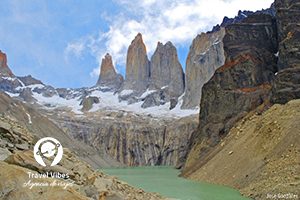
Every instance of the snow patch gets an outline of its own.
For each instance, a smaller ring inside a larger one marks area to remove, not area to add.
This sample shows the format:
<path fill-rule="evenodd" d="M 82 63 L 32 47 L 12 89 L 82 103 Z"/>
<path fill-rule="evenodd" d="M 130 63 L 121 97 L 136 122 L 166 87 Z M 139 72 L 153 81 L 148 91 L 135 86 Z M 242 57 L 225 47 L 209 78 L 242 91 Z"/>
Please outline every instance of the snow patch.
<path fill-rule="evenodd" d="M 25 86 L 20 86 L 16 88 L 17 91 L 24 90 L 22 89 L 30 88 L 32 90 L 37 89 L 35 88 L 40 89 L 41 89 L 45 87 L 43 84 L 35 84 L 26 86 L 24 85 Z"/>
<path fill-rule="evenodd" d="M 178 103 L 176 107 L 170 110 L 170 102 L 166 103 L 163 105 L 146 108 L 141 107 L 143 103 L 142 101 L 129 105 L 127 101 L 119 101 L 118 94 L 110 91 L 103 92 L 97 88 L 88 95 L 91 96 L 98 97 L 100 101 L 98 104 L 94 104 L 92 108 L 89 112 L 96 112 L 101 110 L 114 111 L 122 111 L 134 114 L 149 115 L 154 117 L 169 118 L 178 118 L 185 117 L 190 115 L 199 114 L 199 108 L 195 109 L 187 110 L 182 110 L 181 106 L 183 102 L 183 98 L 184 94 L 179 97 Z M 47 109 L 53 109 L 63 107 L 67 107 L 71 109 L 75 114 L 82 114 L 81 110 L 82 106 L 80 104 L 82 96 L 80 95 L 70 99 L 65 99 L 56 95 L 49 97 L 45 97 L 41 94 L 33 92 L 33 97 L 37 100 L 39 104 L 43 106 Z M 140 98 L 143 98 L 152 93 L 156 90 L 148 90 L 142 94 Z M 127 95 L 133 92 L 132 90 L 124 90 L 122 95 Z"/>
<path fill-rule="evenodd" d="M 241 13 L 242 16 L 246 18 L 249 17 L 243 13 Z"/>
<path fill-rule="evenodd" d="M 9 93 L 11 92 L 4 91 L 5 93 L 11 97 L 15 97 L 19 96 L 19 93 Z"/>
<path fill-rule="evenodd" d="M 14 81 L 18 79 L 17 78 L 7 77 L 3 76 L 5 77 L 1 77 L 2 79 L 10 81 Z"/>
<path fill-rule="evenodd" d="M 122 96 L 126 96 L 131 94 L 135 91 L 131 90 L 125 90 L 121 91 L 120 95 Z"/>
<path fill-rule="evenodd" d="M 157 91 L 155 90 L 151 90 L 147 89 L 140 97 L 142 99 L 146 98 L 147 96 Z"/>
<path fill-rule="evenodd" d="M 182 104 L 183 100 L 183 95 L 179 98 L 179 102 L 175 108 L 171 110 L 169 110 L 170 106 L 170 102 L 167 103 L 163 105 L 146 108 L 142 108 L 141 105 L 142 107 L 143 102 L 139 102 L 132 104 L 128 105 L 126 101 L 119 102 L 118 97 L 118 96 L 113 94 L 112 92 L 107 92 L 96 91 L 92 92 L 91 96 L 95 96 L 99 97 L 100 101 L 100 103 L 98 104 L 94 104 L 92 109 L 88 112 L 95 112 L 99 110 L 109 110 L 116 111 L 120 110 L 133 113 L 147 115 L 152 115 L 153 117 L 172 118 L 180 118 L 199 113 L 199 109 L 185 110 L 183 110 L 180 108 Z M 152 90 L 148 91 L 149 92 Z"/>
<path fill-rule="evenodd" d="M 79 110 L 81 109 L 80 102 L 80 98 L 68 99 L 68 100 L 58 96 L 59 95 L 55 95 L 51 97 L 45 97 L 41 94 L 40 94 L 33 92 L 33 96 L 36 100 L 37 98 L 38 103 L 46 107 L 51 109 L 61 107 L 67 107 L 71 108 L 74 113 L 77 114 L 81 114 L 83 113 Z"/>
<path fill-rule="evenodd" d="M 28 113 L 26 113 L 26 114 L 28 118 L 28 123 L 31 124 L 32 124 L 31 115 Z"/>

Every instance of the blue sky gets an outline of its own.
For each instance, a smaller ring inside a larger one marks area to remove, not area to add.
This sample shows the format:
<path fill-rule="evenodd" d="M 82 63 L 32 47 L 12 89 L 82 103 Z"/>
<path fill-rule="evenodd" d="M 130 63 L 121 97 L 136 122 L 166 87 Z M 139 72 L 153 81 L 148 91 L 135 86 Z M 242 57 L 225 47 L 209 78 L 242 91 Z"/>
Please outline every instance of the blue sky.
<path fill-rule="evenodd" d="M 273 1 L 269 0 L 153 0 L 114 0 L 110 1 L 96 0 L 58 0 L 54 1 L 38 0 L 2 0 L 0 8 L 0 49 L 8 55 L 8 64 L 15 74 L 20 76 L 30 74 L 48 84 L 58 87 L 81 87 L 94 85 L 98 79 L 99 67 L 103 55 L 107 52 L 112 54 L 117 70 L 124 75 L 127 47 L 138 32 L 142 33 L 147 47 L 149 59 L 155 49 L 157 42 L 163 42 L 172 41 L 177 48 L 181 64 L 185 67 L 185 61 L 189 47 L 193 39 L 197 34 L 211 29 L 213 25 L 221 22 L 224 16 L 234 17 L 239 10 L 256 10 L 269 7 Z"/>

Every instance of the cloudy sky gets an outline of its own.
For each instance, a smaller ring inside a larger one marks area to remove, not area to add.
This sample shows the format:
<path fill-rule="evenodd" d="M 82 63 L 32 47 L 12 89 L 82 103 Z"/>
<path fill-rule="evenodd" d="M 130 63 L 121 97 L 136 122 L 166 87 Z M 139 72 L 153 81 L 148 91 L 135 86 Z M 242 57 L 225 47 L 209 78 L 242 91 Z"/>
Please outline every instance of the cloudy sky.
<path fill-rule="evenodd" d="M 124 74 L 127 48 L 137 33 L 141 32 L 147 47 L 149 59 L 152 54 L 158 41 L 163 42 L 172 41 L 177 48 L 181 64 L 185 67 L 185 61 L 189 47 L 194 37 L 199 33 L 209 30 L 216 24 L 220 23 L 224 16 L 234 17 L 239 10 L 257 10 L 270 7 L 273 0 L 145 0 L 114 0 L 110 1 L 96 0 L 58 0 L 52 1 L 48 0 L 1 0 L 0 13 L 0 49 L 7 54 L 10 67 L 16 75 L 25 75 L 30 74 L 46 83 L 58 87 L 75 87 L 92 86 L 97 82 L 100 62 L 104 54 L 108 52 L 112 55 L 117 69 L 120 73 Z"/>

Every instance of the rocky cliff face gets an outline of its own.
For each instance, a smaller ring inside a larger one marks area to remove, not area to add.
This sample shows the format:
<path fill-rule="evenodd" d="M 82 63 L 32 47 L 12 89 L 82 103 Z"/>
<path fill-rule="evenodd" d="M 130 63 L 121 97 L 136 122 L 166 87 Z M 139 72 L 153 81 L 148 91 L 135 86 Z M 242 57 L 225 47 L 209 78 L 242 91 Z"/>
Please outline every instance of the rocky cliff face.
<path fill-rule="evenodd" d="M 286 103 L 290 100 L 300 98 L 300 91 L 299 87 L 300 83 L 300 31 L 299 23 L 300 19 L 300 3 L 296 1 L 280 0 L 276 0 L 275 5 L 277 13 L 277 17 L 278 35 L 279 43 L 278 62 L 279 72 L 275 79 L 272 90 L 272 97 L 271 99 L 273 103 Z"/>
<path fill-rule="evenodd" d="M 1 52 L 1 49 L 0 51 L 0 90 L 6 91 L 9 92 L 13 92 L 13 90 L 17 87 L 21 86 L 20 82 L 17 79 L 10 69 L 7 64 L 7 57 L 5 53 Z"/>
<path fill-rule="evenodd" d="M 61 128 L 78 140 L 83 141 L 89 145 L 111 156 L 120 162 L 128 166 L 163 165 L 175 166 L 180 167 L 184 163 L 188 150 L 187 144 L 193 131 L 195 131 L 198 125 L 196 116 L 192 116 L 181 119 L 172 120 L 153 118 L 120 111 L 116 112 L 103 111 L 84 118 L 75 118 L 64 115 L 58 115 L 54 113 L 49 115 Z"/>
<path fill-rule="evenodd" d="M 216 69 L 223 65 L 225 61 L 225 58 L 223 46 L 223 38 L 225 34 L 225 30 L 226 29 L 222 28 L 218 31 L 207 33 L 203 33 L 199 35 L 194 39 L 187 58 L 186 65 L 185 95 L 184 95 L 182 107 L 184 109 L 188 109 L 198 107 L 201 98 L 202 88 L 205 83 L 211 78 L 214 73 Z"/>
<path fill-rule="evenodd" d="M 299 12 L 300 8 L 300 4 L 298 1 L 284 0 L 275 0 L 275 6 L 277 14 L 276 16 L 277 20 L 278 31 L 279 47 L 279 56 L 278 63 L 279 69 L 291 68 L 300 67 L 300 62 L 299 64 L 300 56 L 300 26 L 299 28 L 300 14 Z"/>
<path fill-rule="evenodd" d="M 123 78 L 122 75 L 118 74 L 117 73 L 113 64 L 111 55 L 107 54 L 106 54 L 104 58 L 102 60 L 100 71 L 100 75 L 96 85 L 99 86 L 103 87 L 107 87 L 111 89 L 116 89 L 120 88 L 123 82 Z"/>
<path fill-rule="evenodd" d="M 148 86 L 149 82 L 150 70 L 150 64 L 147 55 L 146 47 L 143 41 L 142 37 L 143 36 L 139 33 L 132 42 L 128 49 L 127 55 L 126 68 L 126 75 L 123 89 L 128 90 L 132 90 L 138 93 L 145 91 Z"/>
<path fill-rule="evenodd" d="M 151 63 L 150 67 L 151 71 L 150 80 L 150 84 L 149 88 L 151 89 L 158 90 L 164 87 L 168 87 L 168 90 L 170 97 L 178 98 L 182 94 L 184 90 L 184 73 L 181 65 L 178 60 L 177 51 L 174 45 L 170 42 L 168 42 L 164 45 L 159 42 L 155 51 L 151 59 Z"/>
<path fill-rule="evenodd" d="M 217 70 L 213 77 L 208 83 L 204 85 L 203 90 L 200 108 L 200 125 L 197 133 L 196 131 L 197 143 L 191 152 L 198 151 L 193 153 L 196 157 L 188 160 L 186 167 L 193 165 L 193 161 L 205 158 L 208 154 L 212 147 L 219 143 L 221 139 L 226 135 L 235 122 L 249 112 L 265 102 L 268 98 L 271 86 L 270 84 L 277 69 L 277 60 L 274 54 L 277 52 L 277 36 L 276 21 L 271 15 L 261 14 L 254 14 L 239 23 L 230 25 L 225 28 L 226 33 L 223 40 L 226 59 L 225 64 Z"/>
<path fill-rule="evenodd" d="M 0 75 L 6 77 L 14 77 L 14 75 L 9 68 L 7 64 L 7 59 L 6 54 L 0 51 Z"/>

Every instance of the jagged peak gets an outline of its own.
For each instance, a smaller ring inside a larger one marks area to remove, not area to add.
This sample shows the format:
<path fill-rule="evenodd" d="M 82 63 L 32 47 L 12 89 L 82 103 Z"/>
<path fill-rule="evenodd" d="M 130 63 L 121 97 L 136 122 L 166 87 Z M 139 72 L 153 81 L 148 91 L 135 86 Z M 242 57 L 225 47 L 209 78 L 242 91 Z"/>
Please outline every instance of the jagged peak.
<path fill-rule="evenodd" d="M 231 18 L 230 18 L 226 16 L 223 19 L 221 24 L 216 24 L 218 25 L 214 26 L 212 30 L 207 32 L 208 33 L 219 31 L 221 27 L 225 27 L 231 24 L 233 24 L 238 23 L 242 21 L 246 18 L 252 15 L 257 14 L 262 14 L 260 13 L 267 14 L 273 16 L 275 15 L 275 11 L 274 4 L 275 3 L 271 4 L 270 8 L 259 10 L 255 12 L 246 10 L 242 11 L 243 10 L 239 10 L 237 15 L 235 17 Z"/>
<path fill-rule="evenodd" d="M 112 59 L 112 56 L 108 53 L 106 53 L 104 57 L 104 59 Z"/>
<path fill-rule="evenodd" d="M 96 85 L 104 86 L 117 89 L 117 87 L 118 89 L 123 81 L 123 77 L 119 74 L 117 72 L 114 66 L 112 56 L 108 53 L 106 53 L 104 57 L 102 59 L 99 78 Z"/>
<path fill-rule="evenodd" d="M 104 57 L 102 59 L 100 70 L 100 76 L 106 74 L 109 70 L 109 72 L 116 73 L 116 72 L 115 68 L 113 64 L 112 57 L 109 53 L 106 53 Z"/>
<path fill-rule="evenodd" d="M 158 51 L 168 49 L 175 49 L 176 51 L 176 48 L 171 41 L 166 42 L 168 43 L 163 44 L 162 42 L 158 42 L 157 44 L 156 51 Z"/>
<path fill-rule="evenodd" d="M 141 33 L 138 33 L 135 37 L 133 41 L 132 40 L 132 44 L 135 43 L 145 43 L 143 41 L 143 37 Z"/>

